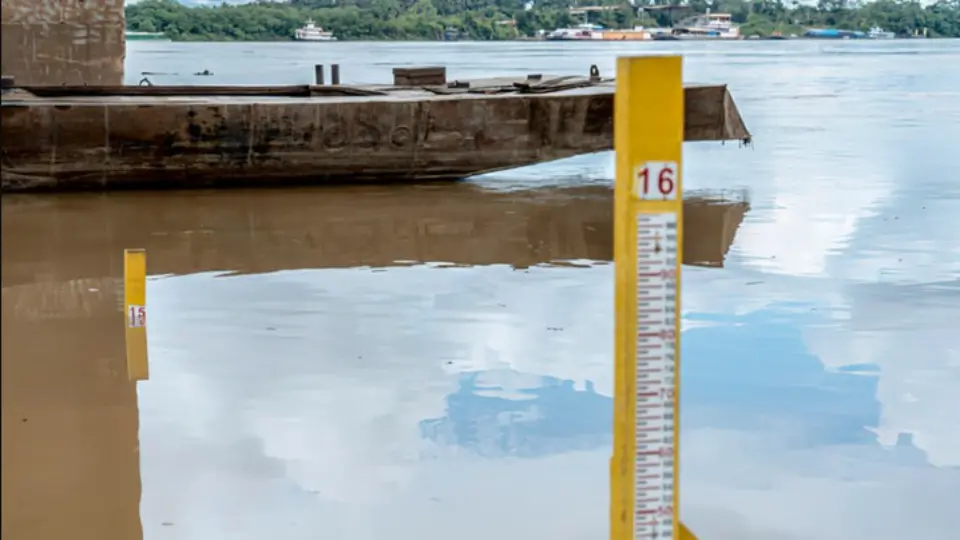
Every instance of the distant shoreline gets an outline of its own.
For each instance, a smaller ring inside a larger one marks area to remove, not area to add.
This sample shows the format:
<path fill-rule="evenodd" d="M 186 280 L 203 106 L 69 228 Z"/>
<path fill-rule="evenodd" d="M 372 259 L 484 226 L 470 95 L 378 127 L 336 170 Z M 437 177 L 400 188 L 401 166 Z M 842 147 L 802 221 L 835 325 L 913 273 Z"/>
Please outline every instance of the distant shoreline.
<path fill-rule="evenodd" d="M 849 42 L 868 43 L 930 41 L 960 40 L 956 37 L 939 37 L 901 37 L 882 39 L 872 39 L 868 38 L 848 39 L 813 37 L 789 37 L 783 38 L 767 37 L 732 39 L 708 39 L 665 40 L 550 40 L 539 38 L 520 38 L 489 40 L 469 40 L 391 39 L 370 38 L 350 39 L 340 39 L 336 41 L 300 41 L 292 39 L 266 39 L 252 40 L 216 39 L 128 39 L 128 41 L 159 43 L 300 43 L 306 46 L 335 46 L 346 43 L 479 43 L 514 42 L 592 45 L 606 43 L 699 43 L 710 42 L 714 43 L 767 42 Z"/>
<path fill-rule="evenodd" d="M 873 2 L 848 8 L 827 2 L 823 7 L 786 3 L 782 0 L 763 2 L 762 8 L 747 0 L 732 0 L 724 5 L 730 12 L 705 15 L 687 6 L 671 7 L 658 6 L 600 5 L 600 1 L 554 0 L 548 4 L 529 2 L 504 3 L 499 0 L 473 0 L 468 7 L 460 0 L 424 0 L 376 3 L 349 1 L 331 3 L 327 0 L 292 0 L 288 2 L 261 2 L 203 7 L 187 7 L 174 0 L 142 0 L 124 7 L 128 32 L 159 33 L 176 42 L 288 42 L 299 34 L 302 41 L 328 43 L 345 41 L 536 41 L 555 31 L 589 34 L 593 31 L 628 34 L 637 29 L 686 29 L 692 19 L 711 17 L 726 25 L 718 41 L 727 41 L 739 33 L 749 41 L 776 36 L 800 36 L 807 32 L 821 32 L 823 39 L 909 38 L 920 35 L 929 38 L 960 37 L 960 9 L 954 0 L 939 0 L 927 5 L 905 2 Z M 626 35 L 624 41 L 648 41 Z M 684 32 L 683 39 L 701 32 Z M 594 38 L 573 41 L 608 41 Z M 697 30 L 716 30 L 708 25 Z"/>

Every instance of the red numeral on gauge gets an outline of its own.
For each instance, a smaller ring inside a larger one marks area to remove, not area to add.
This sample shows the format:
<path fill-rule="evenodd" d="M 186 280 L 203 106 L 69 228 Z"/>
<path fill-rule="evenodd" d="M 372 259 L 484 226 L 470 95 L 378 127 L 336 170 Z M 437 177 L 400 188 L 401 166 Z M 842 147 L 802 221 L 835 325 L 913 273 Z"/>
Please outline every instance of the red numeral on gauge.
<path fill-rule="evenodd" d="M 676 173 L 673 167 L 667 166 L 661 168 L 657 171 L 651 172 L 650 167 L 644 166 L 638 171 L 637 180 L 640 184 L 640 196 L 645 197 L 651 193 L 652 188 L 655 188 L 658 193 L 665 198 L 669 197 L 676 190 Z M 656 178 L 651 178 L 652 174 Z M 655 182 L 655 186 L 650 185 Z"/>

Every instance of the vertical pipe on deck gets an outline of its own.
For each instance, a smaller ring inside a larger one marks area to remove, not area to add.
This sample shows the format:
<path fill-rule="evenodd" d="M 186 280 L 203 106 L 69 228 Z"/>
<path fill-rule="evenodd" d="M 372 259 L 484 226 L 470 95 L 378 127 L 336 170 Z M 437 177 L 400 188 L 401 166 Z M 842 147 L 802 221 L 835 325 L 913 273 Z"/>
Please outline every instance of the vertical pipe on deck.
<path fill-rule="evenodd" d="M 331 64 L 331 85 L 340 85 L 340 68 L 339 64 Z"/>
<path fill-rule="evenodd" d="M 325 85 L 324 76 L 324 64 L 316 64 L 315 67 L 315 85 Z"/>

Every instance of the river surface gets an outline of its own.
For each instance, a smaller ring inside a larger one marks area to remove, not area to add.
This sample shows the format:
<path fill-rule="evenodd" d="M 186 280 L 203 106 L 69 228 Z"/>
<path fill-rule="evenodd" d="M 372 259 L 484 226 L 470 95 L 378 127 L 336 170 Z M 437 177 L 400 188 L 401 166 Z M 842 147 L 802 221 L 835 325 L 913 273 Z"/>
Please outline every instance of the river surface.
<path fill-rule="evenodd" d="M 606 153 L 435 186 L 2 197 L 2 537 L 14 540 L 290 540 L 327 539 L 594 540 L 607 537 L 613 376 L 612 154 Z M 682 517 L 702 540 L 952 540 L 960 528 L 960 261 L 960 42 L 920 41 L 654 44 L 448 43 L 224 44 L 128 43 L 128 80 L 135 84 L 147 70 L 155 83 L 309 83 L 316 63 L 340 63 L 345 82 L 386 82 L 393 66 L 442 64 L 452 77 L 533 72 L 586 74 L 591 63 L 610 74 L 618 54 L 683 52 L 689 82 L 728 82 L 756 142 L 751 146 L 690 143 L 685 147 L 687 262 L 683 278 Z M 147 249 L 151 378 L 136 388 L 125 378 L 120 287 L 123 248 Z M 188 75 L 208 68 L 211 78 Z"/>

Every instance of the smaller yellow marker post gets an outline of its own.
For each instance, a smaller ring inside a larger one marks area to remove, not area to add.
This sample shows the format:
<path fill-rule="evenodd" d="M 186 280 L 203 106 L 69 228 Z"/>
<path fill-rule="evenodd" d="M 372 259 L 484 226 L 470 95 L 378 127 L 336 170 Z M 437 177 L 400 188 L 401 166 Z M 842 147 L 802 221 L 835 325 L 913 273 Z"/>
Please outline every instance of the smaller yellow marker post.
<path fill-rule="evenodd" d="M 146 252 L 142 249 L 126 249 L 124 253 L 124 316 L 127 366 L 128 376 L 131 381 L 147 380 L 149 376 L 146 331 Z"/>
<path fill-rule="evenodd" d="M 696 538 L 679 521 L 679 417 L 680 269 L 683 240 L 682 221 L 682 145 L 684 137 L 684 98 L 681 57 L 618 58 L 614 129 L 617 172 L 615 186 L 615 298 L 616 308 L 614 428 L 614 453 L 611 462 L 611 540 L 692 540 Z"/>

